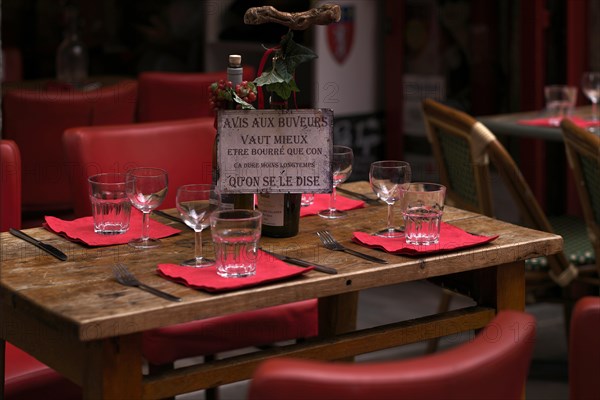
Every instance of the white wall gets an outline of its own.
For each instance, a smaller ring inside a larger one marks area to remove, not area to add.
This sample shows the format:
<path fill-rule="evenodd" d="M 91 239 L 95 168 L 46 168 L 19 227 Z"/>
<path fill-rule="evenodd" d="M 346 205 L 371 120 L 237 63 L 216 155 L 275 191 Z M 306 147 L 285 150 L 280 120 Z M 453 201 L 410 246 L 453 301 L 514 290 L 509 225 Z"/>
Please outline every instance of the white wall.
<path fill-rule="evenodd" d="M 382 59 L 382 55 L 378 54 L 377 31 L 377 2 L 373 0 L 342 0 L 338 1 L 316 1 L 315 8 L 324 3 L 354 6 L 354 39 L 348 56 L 342 65 L 335 59 L 328 44 L 326 26 L 315 26 L 315 44 L 314 49 L 319 58 L 315 60 L 314 69 L 314 104 L 316 108 L 333 108 L 335 117 L 378 112 L 377 95 L 383 93 L 383 89 L 377 86 L 377 71 L 378 59 Z"/>

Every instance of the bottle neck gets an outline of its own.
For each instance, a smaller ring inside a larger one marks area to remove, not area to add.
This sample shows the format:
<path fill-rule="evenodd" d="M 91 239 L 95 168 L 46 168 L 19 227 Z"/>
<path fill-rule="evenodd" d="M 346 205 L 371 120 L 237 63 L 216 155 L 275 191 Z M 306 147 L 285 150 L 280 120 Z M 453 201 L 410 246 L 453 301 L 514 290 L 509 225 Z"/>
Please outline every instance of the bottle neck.
<path fill-rule="evenodd" d="M 269 100 L 271 110 L 272 109 L 288 109 L 288 100 L 282 98 L 274 92 L 271 92 Z"/>

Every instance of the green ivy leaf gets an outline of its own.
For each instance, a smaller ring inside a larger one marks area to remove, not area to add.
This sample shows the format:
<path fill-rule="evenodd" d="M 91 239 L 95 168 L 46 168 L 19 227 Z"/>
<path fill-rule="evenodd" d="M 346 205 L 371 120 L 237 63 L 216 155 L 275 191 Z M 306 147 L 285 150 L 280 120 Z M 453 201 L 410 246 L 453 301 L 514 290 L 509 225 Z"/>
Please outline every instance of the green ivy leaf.
<path fill-rule="evenodd" d="M 283 36 L 280 45 L 281 49 L 277 51 L 275 56 L 276 60 L 270 72 L 265 72 L 259 77 L 254 80 L 255 86 L 266 86 L 267 90 L 275 93 L 285 101 L 290 97 L 292 92 L 300 92 L 294 79 L 295 68 L 300 64 L 317 58 L 317 56 L 312 50 L 293 41 L 293 33 L 290 29 L 287 34 Z"/>
<path fill-rule="evenodd" d="M 259 77 L 254 80 L 254 84 L 257 86 L 267 86 L 272 84 L 283 83 L 286 81 L 275 71 L 273 70 L 267 72 L 263 72 L 260 77 Z"/>

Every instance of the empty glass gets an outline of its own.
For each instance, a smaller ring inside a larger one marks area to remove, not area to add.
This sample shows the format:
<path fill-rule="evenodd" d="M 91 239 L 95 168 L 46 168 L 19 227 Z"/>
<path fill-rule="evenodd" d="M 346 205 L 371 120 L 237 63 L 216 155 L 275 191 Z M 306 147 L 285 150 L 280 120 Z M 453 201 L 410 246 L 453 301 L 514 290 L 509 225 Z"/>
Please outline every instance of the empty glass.
<path fill-rule="evenodd" d="M 352 172 L 353 156 L 353 151 L 350 147 L 335 145 L 333 147 L 332 161 L 331 162 L 332 166 L 331 170 L 333 178 L 333 186 L 330 201 L 330 205 L 329 209 L 323 210 L 318 213 L 318 215 L 324 218 L 332 219 L 344 217 L 346 216 L 346 212 L 341 210 L 336 210 L 336 187 L 341 183 L 345 182 Z"/>
<path fill-rule="evenodd" d="M 184 261 L 180 265 L 199 267 L 213 265 L 215 261 L 203 257 L 202 235 L 202 231 L 210 225 L 209 218 L 212 212 L 218 208 L 218 195 L 213 185 L 207 184 L 189 184 L 178 188 L 176 196 L 176 206 L 184 223 L 195 231 L 195 258 Z"/>
<path fill-rule="evenodd" d="M 581 84 L 582 90 L 585 96 L 591 101 L 592 105 L 592 113 L 591 117 L 592 121 L 598 122 L 599 118 L 597 107 L 600 97 L 600 72 L 584 72 L 582 76 Z M 600 131 L 600 127 L 596 126 L 593 126 L 589 128 L 592 131 Z"/>
<path fill-rule="evenodd" d="M 563 118 L 571 116 L 576 103 L 577 93 L 577 87 L 564 85 L 551 85 L 545 86 L 544 90 L 546 105 L 546 111 L 550 119 L 550 124 L 558 126 Z"/>
<path fill-rule="evenodd" d="M 405 237 L 406 243 L 416 245 L 430 245 L 439 243 L 440 229 L 444 206 L 446 190 L 445 186 L 434 183 L 411 183 L 407 187 L 402 189 L 402 210 L 405 227 Z"/>
<path fill-rule="evenodd" d="M 411 168 L 409 163 L 403 161 L 389 160 L 378 161 L 371 164 L 369 175 L 369 181 L 372 189 L 377 196 L 387 204 L 387 224 L 386 228 L 376 232 L 376 235 L 391 238 L 403 237 L 404 233 L 403 229 L 394 226 L 393 217 L 393 206 L 401 197 L 402 193 L 402 189 L 407 187 L 411 179 Z"/>
<path fill-rule="evenodd" d="M 210 218 L 211 231 L 215 253 L 217 275 L 228 278 L 240 278 L 255 275 L 258 253 L 258 242 L 261 236 L 262 212 L 255 210 L 232 209 L 234 210 L 221 210 L 213 212 Z"/>
<path fill-rule="evenodd" d="M 143 213 L 142 237 L 129 242 L 130 245 L 136 248 L 152 248 L 160 245 L 160 240 L 150 238 L 149 235 L 150 212 L 161 205 L 167 193 L 168 187 L 168 176 L 167 171 L 159 168 L 141 167 L 127 171 L 126 184 L 126 189 L 127 195 L 132 205 Z"/>

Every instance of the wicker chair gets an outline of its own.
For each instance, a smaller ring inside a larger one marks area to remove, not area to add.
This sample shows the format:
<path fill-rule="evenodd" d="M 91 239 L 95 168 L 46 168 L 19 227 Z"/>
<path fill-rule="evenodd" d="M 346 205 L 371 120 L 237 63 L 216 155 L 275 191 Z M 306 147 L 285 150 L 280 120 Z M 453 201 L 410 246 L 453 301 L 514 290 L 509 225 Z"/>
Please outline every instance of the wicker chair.
<path fill-rule="evenodd" d="M 467 114 L 427 98 L 423 103 L 423 108 L 428 137 L 438 167 L 441 183 L 447 187 L 447 204 L 495 218 L 491 177 L 492 168 L 500 177 L 510 194 L 518 209 L 523 225 L 539 230 L 556 233 L 564 237 L 565 247 L 569 251 L 586 252 L 581 247 L 590 247 L 579 240 L 572 240 L 572 232 L 582 232 L 584 228 L 583 220 L 560 218 L 560 226 L 553 226 L 541 208 L 515 162 L 505 148 L 486 127 Z M 570 262 L 565 251 L 545 258 L 541 265 L 547 265 L 547 269 L 529 266 L 526 272 L 527 301 L 531 303 L 546 300 L 564 302 L 566 319 L 568 320 L 572 306 L 571 295 L 566 289 L 579 274 L 578 268 Z M 452 295 L 450 291 L 445 291 L 441 307 L 445 307 Z M 436 345 L 430 342 L 429 351 L 433 351 Z"/>
<path fill-rule="evenodd" d="M 449 204 L 495 218 L 490 172 L 493 167 L 509 191 L 519 211 L 523 224 L 534 229 L 561 234 L 542 210 L 515 162 L 505 148 L 486 127 L 467 114 L 444 105 L 427 98 L 423 103 L 423 107 L 428 135 L 439 170 L 441 183 L 447 186 L 447 197 Z M 568 285 L 578 276 L 578 271 L 570 261 L 563 251 L 547 258 L 548 271 L 528 270 L 527 277 L 530 285 L 535 282 L 545 287 L 557 285 L 563 287 Z M 565 232 L 563 236 L 566 248 L 569 237 Z"/>
<path fill-rule="evenodd" d="M 595 254 L 595 269 L 591 274 L 585 273 L 580 274 L 579 280 L 596 285 L 600 284 L 600 137 L 586 130 L 575 125 L 572 121 L 565 119 L 561 123 L 567 158 L 574 176 L 587 227 L 587 234 Z"/>

